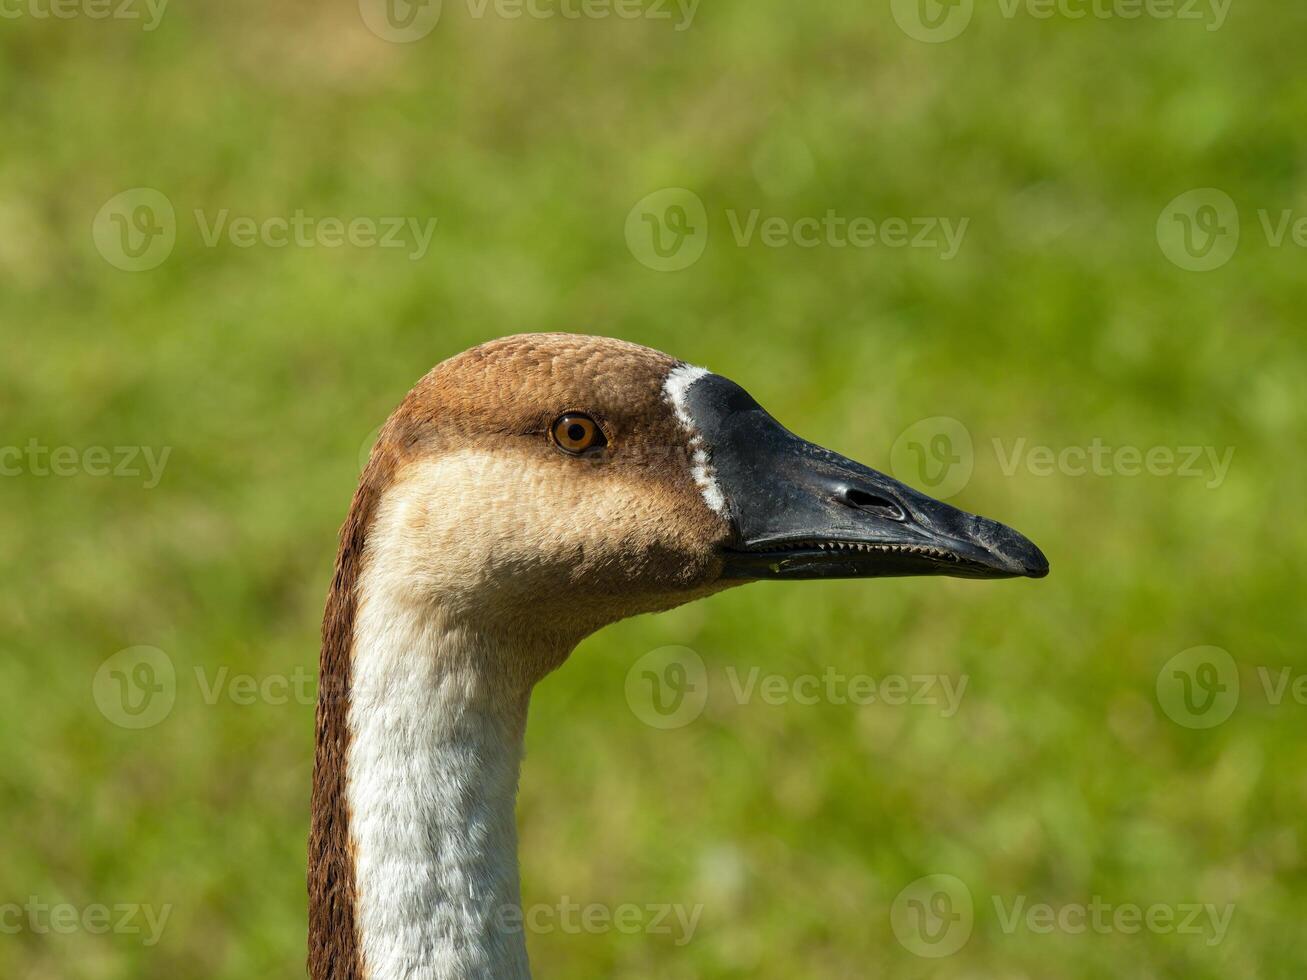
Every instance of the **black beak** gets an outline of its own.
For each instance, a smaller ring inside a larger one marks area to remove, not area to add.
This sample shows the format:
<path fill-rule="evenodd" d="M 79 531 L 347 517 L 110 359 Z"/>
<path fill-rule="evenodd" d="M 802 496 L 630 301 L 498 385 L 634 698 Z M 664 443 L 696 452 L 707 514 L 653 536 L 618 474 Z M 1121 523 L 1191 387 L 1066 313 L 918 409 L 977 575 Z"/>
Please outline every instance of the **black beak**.
<path fill-rule="evenodd" d="M 1000 523 L 965 512 L 927 496 L 879 472 L 795 436 L 779 424 L 739 386 L 719 376 L 706 373 L 684 391 L 682 406 L 704 441 L 736 537 L 725 555 L 724 577 L 738 579 L 794 579 L 940 575 L 974 578 L 1045 577 L 1050 569 L 1046 558 L 1029 539 Z"/>

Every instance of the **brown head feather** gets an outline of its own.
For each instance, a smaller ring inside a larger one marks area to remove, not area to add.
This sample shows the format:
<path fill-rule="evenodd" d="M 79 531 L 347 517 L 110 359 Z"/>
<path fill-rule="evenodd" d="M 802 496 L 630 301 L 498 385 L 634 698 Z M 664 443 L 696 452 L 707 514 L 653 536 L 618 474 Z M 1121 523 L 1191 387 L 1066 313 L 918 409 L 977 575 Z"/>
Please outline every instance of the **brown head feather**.
<path fill-rule="evenodd" d="M 716 547 L 727 534 L 726 522 L 706 506 L 691 477 L 687 435 L 666 402 L 662 385 L 678 361 L 657 351 L 612 339 L 564 334 L 510 336 L 472 349 L 437 365 L 410 392 L 385 425 L 356 491 L 344 526 L 323 622 L 309 857 L 309 973 L 313 980 L 363 980 L 346 781 L 350 736 L 348 720 L 355 624 L 369 532 L 388 490 L 422 479 L 421 465 L 454 453 L 483 453 L 529 481 L 478 508 L 472 500 L 460 542 L 494 541 L 494 552 L 472 553 L 468 561 L 517 561 L 495 590 L 505 597 L 494 614 L 514 620 L 514 629 L 556 629 L 566 649 L 589 631 L 623 616 L 674 605 L 718 589 Z M 600 464 L 565 458 L 547 443 L 550 420 L 575 410 L 589 414 L 601 424 L 613 449 Z M 579 619 L 536 624 L 544 586 L 579 590 L 589 598 Z M 412 531 L 416 542 L 450 532 L 425 526 L 421 506 Z M 529 561 L 505 553 L 519 529 L 525 547 L 539 550 Z M 558 663 L 520 665 L 529 684 Z M 485 583 L 469 573 L 474 589 Z"/>

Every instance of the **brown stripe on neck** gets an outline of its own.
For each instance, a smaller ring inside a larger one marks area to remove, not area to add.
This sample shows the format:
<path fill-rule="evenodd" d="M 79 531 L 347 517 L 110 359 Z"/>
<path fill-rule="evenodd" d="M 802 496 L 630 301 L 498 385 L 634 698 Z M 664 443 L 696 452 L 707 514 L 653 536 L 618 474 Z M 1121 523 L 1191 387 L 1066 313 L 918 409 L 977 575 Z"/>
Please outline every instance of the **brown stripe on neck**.
<path fill-rule="evenodd" d="M 323 621 L 308 864 L 309 921 L 308 926 L 308 970 L 311 980 L 362 980 L 365 976 L 356 919 L 355 869 L 346 786 L 347 762 L 351 739 L 348 721 L 351 685 L 354 632 L 366 538 L 384 489 L 390 484 L 399 463 L 405 421 L 398 412 L 384 428 L 354 496 L 347 519 L 341 529 L 339 548 Z"/>

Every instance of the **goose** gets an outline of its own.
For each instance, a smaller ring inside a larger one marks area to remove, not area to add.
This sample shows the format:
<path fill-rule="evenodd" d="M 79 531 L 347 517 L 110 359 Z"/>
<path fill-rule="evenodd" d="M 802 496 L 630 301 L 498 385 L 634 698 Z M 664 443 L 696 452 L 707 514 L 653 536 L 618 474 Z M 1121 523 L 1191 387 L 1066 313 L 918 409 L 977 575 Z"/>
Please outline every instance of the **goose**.
<path fill-rule="evenodd" d="M 746 582 L 931 575 L 989 579 L 1046 576 L 1049 563 L 1030 540 L 1000 523 L 964 512 L 787 431 L 735 382 L 655 350 L 618 340 L 573 334 L 523 334 L 488 342 L 440 363 L 412 389 L 381 429 L 343 525 L 323 623 L 308 865 L 310 977 L 322 980 L 530 980 L 524 935 L 503 910 L 520 909 L 515 804 L 528 706 L 534 684 L 562 665 L 581 638 L 622 618 L 671 608 Z"/>

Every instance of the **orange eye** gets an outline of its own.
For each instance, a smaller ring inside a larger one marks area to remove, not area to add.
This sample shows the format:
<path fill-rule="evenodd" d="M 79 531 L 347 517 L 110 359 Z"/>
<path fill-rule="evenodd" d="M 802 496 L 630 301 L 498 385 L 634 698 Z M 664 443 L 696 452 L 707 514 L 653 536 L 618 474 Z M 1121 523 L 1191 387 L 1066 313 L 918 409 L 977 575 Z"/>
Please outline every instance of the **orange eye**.
<path fill-rule="evenodd" d="M 558 418 L 551 427 L 551 433 L 554 443 L 561 449 L 569 454 L 578 455 L 594 449 L 601 448 L 607 444 L 605 436 L 595 421 L 587 415 L 575 413 L 569 413 Z"/>

